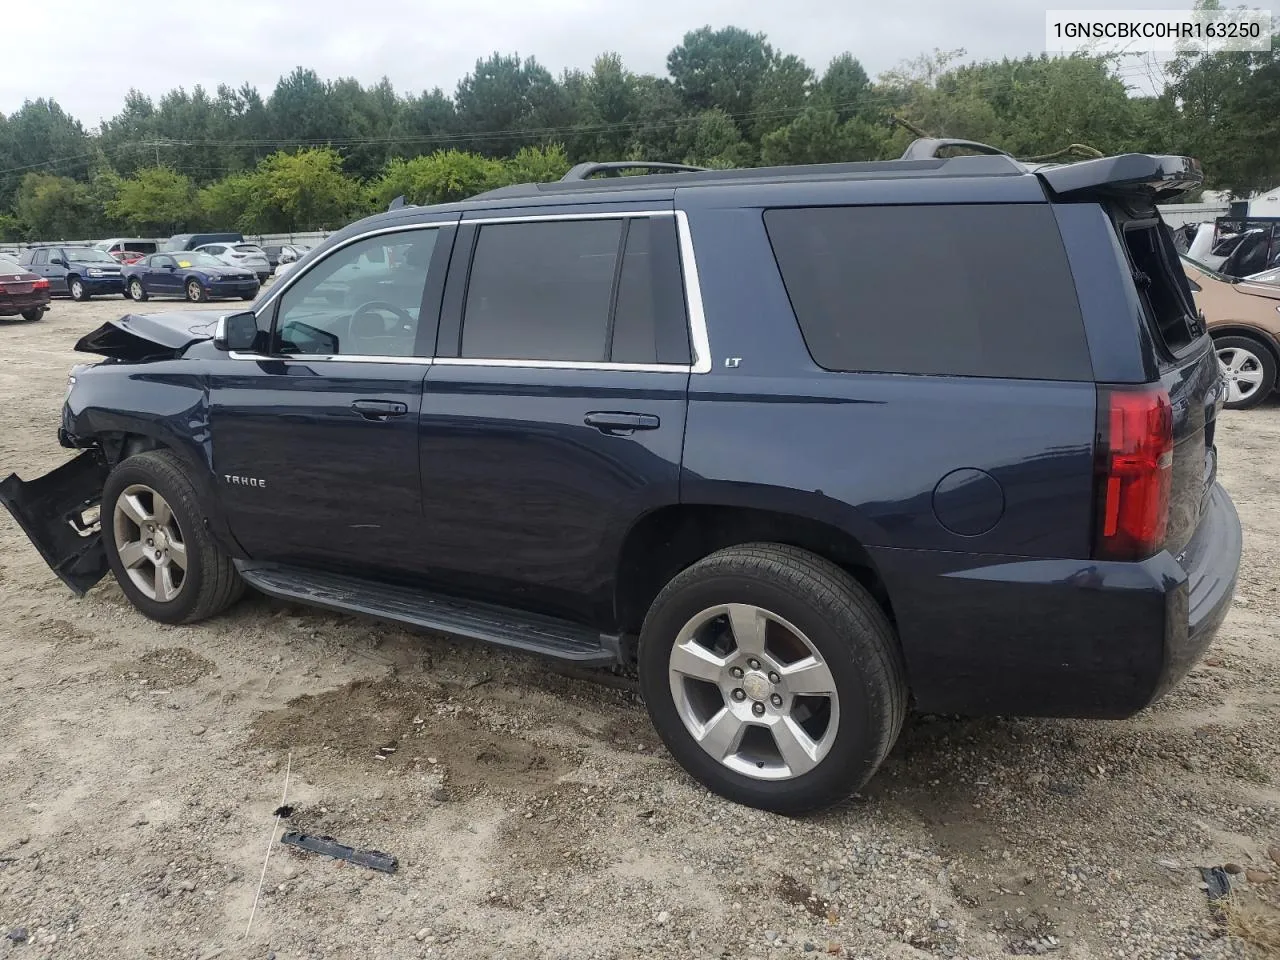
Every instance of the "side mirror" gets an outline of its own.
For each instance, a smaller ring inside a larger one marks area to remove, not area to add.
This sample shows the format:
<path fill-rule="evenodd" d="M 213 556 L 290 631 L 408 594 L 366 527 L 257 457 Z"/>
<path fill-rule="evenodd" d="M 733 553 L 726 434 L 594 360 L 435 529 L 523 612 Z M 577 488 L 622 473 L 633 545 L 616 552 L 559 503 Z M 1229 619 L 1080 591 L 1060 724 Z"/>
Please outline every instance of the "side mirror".
<path fill-rule="evenodd" d="M 51 258 L 50 263 L 56 266 L 67 267 L 68 263 L 66 259 L 59 257 L 54 257 L 56 258 Z"/>
<path fill-rule="evenodd" d="M 257 317 L 251 312 L 242 312 L 221 317 L 218 321 L 214 336 L 214 348 L 225 351 L 248 351 L 253 349 L 258 339 Z"/>
<path fill-rule="evenodd" d="M 168 271 L 172 272 L 176 270 L 176 265 L 169 263 L 171 264 L 165 264 L 163 268 Z"/>

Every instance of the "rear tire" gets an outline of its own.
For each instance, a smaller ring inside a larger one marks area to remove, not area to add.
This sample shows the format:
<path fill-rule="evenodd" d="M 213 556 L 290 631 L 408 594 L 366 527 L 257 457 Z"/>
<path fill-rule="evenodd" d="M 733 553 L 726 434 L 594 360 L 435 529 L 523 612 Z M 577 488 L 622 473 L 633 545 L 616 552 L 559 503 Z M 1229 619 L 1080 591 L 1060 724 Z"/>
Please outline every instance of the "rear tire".
<path fill-rule="evenodd" d="M 40 320 L 44 316 L 45 310 L 43 309 L 34 309 L 22 311 L 21 315 L 26 321 L 33 322 Z"/>
<path fill-rule="evenodd" d="M 148 618 L 170 624 L 190 623 L 209 618 L 231 606 L 243 595 L 245 586 L 231 559 L 222 553 L 206 529 L 196 490 L 189 478 L 184 464 L 173 452 L 158 450 L 138 454 L 118 463 L 105 482 L 101 509 L 103 541 L 111 570 L 130 602 Z"/>
<path fill-rule="evenodd" d="M 842 801 L 868 781 L 892 748 L 904 721 L 907 699 L 905 674 L 893 628 L 875 599 L 844 570 L 806 550 L 761 542 L 720 550 L 679 573 L 660 593 L 647 614 L 638 646 L 641 690 L 656 729 L 677 762 L 710 790 L 737 803 L 785 814 L 800 814 Z"/>
<path fill-rule="evenodd" d="M 1270 396 L 1276 385 L 1277 371 L 1276 358 L 1268 347 L 1260 341 L 1248 336 L 1232 335 L 1214 338 L 1214 347 L 1221 370 L 1227 379 L 1228 391 L 1225 408 L 1243 410 L 1257 406 Z"/>

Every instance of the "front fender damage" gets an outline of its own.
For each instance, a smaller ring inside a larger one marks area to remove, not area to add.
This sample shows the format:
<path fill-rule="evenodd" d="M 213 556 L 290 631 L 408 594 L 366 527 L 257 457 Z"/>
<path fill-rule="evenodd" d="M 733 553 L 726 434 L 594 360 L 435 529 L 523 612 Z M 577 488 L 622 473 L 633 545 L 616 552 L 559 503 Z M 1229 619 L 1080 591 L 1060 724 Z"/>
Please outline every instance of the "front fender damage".
<path fill-rule="evenodd" d="M 23 481 L 13 474 L 0 481 L 0 503 L 5 506 L 52 569 L 77 596 L 82 596 L 107 574 L 109 568 L 102 540 L 101 522 L 97 514 L 109 469 L 98 450 L 88 450 L 47 474 L 30 481 Z"/>

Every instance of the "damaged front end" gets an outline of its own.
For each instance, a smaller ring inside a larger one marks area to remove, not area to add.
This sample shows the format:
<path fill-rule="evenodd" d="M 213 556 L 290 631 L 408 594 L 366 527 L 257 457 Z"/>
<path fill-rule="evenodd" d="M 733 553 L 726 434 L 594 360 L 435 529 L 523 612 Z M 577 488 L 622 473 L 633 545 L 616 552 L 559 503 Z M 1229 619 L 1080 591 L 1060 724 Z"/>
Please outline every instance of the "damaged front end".
<path fill-rule="evenodd" d="M 109 470 L 99 450 L 90 449 L 46 475 L 25 482 L 13 474 L 0 481 L 0 503 L 6 507 L 53 570 L 77 596 L 82 596 L 109 572 L 103 541 L 99 508 L 102 492 Z"/>

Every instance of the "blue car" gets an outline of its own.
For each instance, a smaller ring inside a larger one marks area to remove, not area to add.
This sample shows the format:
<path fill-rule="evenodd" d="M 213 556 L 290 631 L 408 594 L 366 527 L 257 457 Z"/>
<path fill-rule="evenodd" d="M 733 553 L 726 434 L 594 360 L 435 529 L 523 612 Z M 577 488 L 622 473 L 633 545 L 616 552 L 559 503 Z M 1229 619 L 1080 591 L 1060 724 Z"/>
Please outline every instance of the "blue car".
<path fill-rule="evenodd" d="M 255 299 L 261 285 L 253 271 L 227 265 L 207 254 L 188 251 L 184 252 L 152 254 L 124 268 L 125 296 L 136 301 L 144 301 L 153 296 L 177 297 L 196 302 L 220 298 Z"/>

